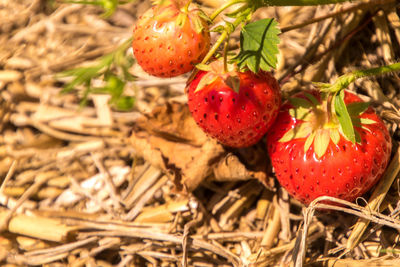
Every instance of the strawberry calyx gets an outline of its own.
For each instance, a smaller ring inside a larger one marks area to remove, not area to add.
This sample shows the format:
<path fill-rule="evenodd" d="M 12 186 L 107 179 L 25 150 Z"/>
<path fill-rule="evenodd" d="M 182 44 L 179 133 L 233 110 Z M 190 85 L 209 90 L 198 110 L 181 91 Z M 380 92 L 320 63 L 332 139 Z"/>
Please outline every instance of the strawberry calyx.
<path fill-rule="evenodd" d="M 196 4 L 192 4 L 192 1 L 184 0 L 159 0 L 153 2 L 156 11 L 153 19 L 157 20 L 160 25 L 166 22 L 171 22 L 171 18 L 175 18 L 174 24 L 183 29 L 189 20 L 191 28 L 195 30 L 196 33 L 200 33 L 205 30 L 204 23 L 209 21 L 208 17 Z"/>
<path fill-rule="evenodd" d="M 240 84 L 240 79 L 238 75 L 237 68 L 236 64 L 228 64 L 224 63 L 223 59 L 219 59 L 214 61 L 207 65 L 205 64 L 199 64 L 195 66 L 199 69 L 207 72 L 200 80 L 196 87 L 195 92 L 202 90 L 207 86 L 212 84 L 216 82 L 221 82 L 233 90 L 237 93 L 239 92 Z"/>
<path fill-rule="evenodd" d="M 344 90 L 337 95 L 322 94 L 320 100 L 312 94 L 307 92 L 303 92 L 303 97 L 293 97 L 288 100 L 292 107 L 288 111 L 291 117 L 295 119 L 299 122 L 282 136 L 279 142 L 286 142 L 300 138 L 306 138 L 304 146 L 304 152 L 308 151 L 312 145 L 317 158 L 321 158 L 326 152 L 329 144 L 332 140 L 333 144 L 337 145 L 342 137 L 353 143 L 361 144 L 361 137 L 355 127 L 358 127 L 370 131 L 366 125 L 376 123 L 376 121 L 369 119 L 359 117 L 369 108 L 369 103 L 363 102 L 356 102 L 345 104 L 346 114 L 350 119 L 353 136 L 349 134 L 347 122 L 343 120 L 343 109 L 337 98 L 343 99 L 344 95 Z"/>

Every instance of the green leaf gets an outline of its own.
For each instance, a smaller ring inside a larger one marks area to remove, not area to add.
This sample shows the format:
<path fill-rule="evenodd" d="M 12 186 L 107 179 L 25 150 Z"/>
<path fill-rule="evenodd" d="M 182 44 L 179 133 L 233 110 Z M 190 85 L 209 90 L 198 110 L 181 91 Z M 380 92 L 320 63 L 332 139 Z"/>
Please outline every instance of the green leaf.
<path fill-rule="evenodd" d="M 343 133 L 346 138 L 353 143 L 355 143 L 356 139 L 353 124 L 351 118 L 349 114 L 346 106 L 344 102 L 344 93 L 343 89 L 340 93 L 335 96 L 335 103 L 334 101 L 335 111 L 338 119 Z"/>
<path fill-rule="evenodd" d="M 262 19 L 248 24 L 242 28 L 240 38 L 240 51 L 237 57 L 238 65 L 240 69 L 245 69 L 247 68 L 257 74 L 259 70 L 269 71 L 273 68 L 276 68 L 277 60 L 277 55 L 279 51 L 277 46 L 280 41 L 278 36 L 280 32 L 280 30 L 276 21 L 272 19 Z"/>

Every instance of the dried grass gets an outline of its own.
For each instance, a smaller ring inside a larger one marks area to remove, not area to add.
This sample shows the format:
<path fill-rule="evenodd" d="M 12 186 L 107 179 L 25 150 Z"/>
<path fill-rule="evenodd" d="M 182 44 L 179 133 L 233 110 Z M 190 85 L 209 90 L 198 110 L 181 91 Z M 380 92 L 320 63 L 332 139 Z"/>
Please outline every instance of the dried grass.
<path fill-rule="evenodd" d="M 0 206 L 0 263 L 5 266 L 35 265 L 56 266 L 359 266 L 400 266 L 398 245 L 400 224 L 398 144 L 399 134 L 400 81 L 398 74 L 358 81 L 349 88 L 372 102 L 385 121 L 392 135 L 394 144 L 392 161 L 382 181 L 371 194 L 355 204 L 329 198 L 330 202 L 340 202 L 340 207 L 318 200 L 306 208 L 292 198 L 275 183 L 262 142 L 253 148 L 228 151 L 205 136 L 190 123 L 190 116 L 185 115 L 184 77 L 165 80 L 149 77 L 135 65 L 130 71 L 139 78 L 127 86 L 126 93 L 137 97 L 135 109 L 130 112 L 119 112 L 110 109 L 106 95 L 92 95 L 88 106 L 80 108 L 77 94 L 60 95 L 65 80 L 56 80 L 55 73 L 77 66 L 89 64 L 98 57 L 112 51 L 130 36 L 134 21 L 150 4 L 146 1 L 121 6 L 110 19 L 100 18 L 101 10 L 88 6 L 55 3 L 53 7 L 45 1 L 0 1 L 0 132 Z M 381 65 L 399 60 L 400 50 L 400 10 L 397 1 L 381 0 L 335 6 L 263 8 L 257 12 L 258 18 L 275 17 L 283 28 L 279 66 L 275 74 L 282 84 L 284 95 L 303 88 L 310 88 L 312 81 L 331 82 L 347 71 Z M 210 5 L 218 5 L 217 1 L 203 1 Z"/>

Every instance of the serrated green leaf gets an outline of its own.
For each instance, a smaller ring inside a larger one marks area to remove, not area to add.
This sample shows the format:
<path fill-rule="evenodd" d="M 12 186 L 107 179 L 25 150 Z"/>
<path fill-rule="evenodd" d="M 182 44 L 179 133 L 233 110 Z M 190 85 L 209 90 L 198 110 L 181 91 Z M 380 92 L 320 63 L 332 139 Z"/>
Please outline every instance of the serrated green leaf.
<path fill-rule="evenodd" d="M 301 138 L 305 138 L 311 134 L 312 132 L 312 128 L 309 123 L 302 123 L 298 124 L 290 130 L 285 133 L 279 141 L 280 142 L 287 142 L 294 139 Z"/>
<path fill-rule="evenodd" d="M 355 143 L 356 139 L 353 124 L 350 116 L 347 110 L 347 108 L 344 102 L 344 92 L 343 89 L 340 93 L 335 96 L 334 104 L 336 115 L 338 119 L 343 133 L 346 138 L 353 143 Z"/>
<path fill-rule="evenodd" d="M 314 152 L 316 153 L 317 157 L 317 158 L 321 158 L 325 153 L 328 147 L 330 140 L 330 135 L 328 130 L 318 130 L 316 134 L 314 140 Z"/>
<path fill-rule="evenodd" d="M 237 57 L 239 69 L 243 69 L 247 68 L 256 74 L 260 70 L 269 71 L 273 68 L 276 68 L 277 60 L 277 55 L 279 52 L 278 47 L 280 30 L 278 27 L 278 23 L 273 19 L 262 19 L 248 24 L 242 28 L 240 38 L 240 51 Z"/>

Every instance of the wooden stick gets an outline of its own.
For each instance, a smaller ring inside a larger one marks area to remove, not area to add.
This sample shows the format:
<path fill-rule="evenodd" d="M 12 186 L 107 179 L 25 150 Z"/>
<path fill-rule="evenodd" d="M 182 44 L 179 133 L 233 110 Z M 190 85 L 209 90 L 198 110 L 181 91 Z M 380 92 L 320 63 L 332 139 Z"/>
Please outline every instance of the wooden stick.
<path fill-rule="evenodd" d="M 57 242 L 63 242 L 67 240 L 67 237 L 71 235 L 73 231 L 74 231 L 78 228 L 76 227 L 69 226 L 62 224 L 57 220 L 36 216 L 30 216 L 22 214 L 14 215 L 9 221 L 8 226 L 8 231 L 12 233 L 24 235 L 44 240 L 52 241 Z M 8 211 L 0 211 L 0 221 L 8 220 L 9 213 Z"/>
<path fill-rule="evenodd" d="M 375 189 L 370 199 L 366 208 L 371 211 L 378 211 L 382 202 L 384 199 L 394 180 L 397 176 L 400 170 L 400 147 L 396 153 L 394 157 L 390 163 L 384 175 Z M 347 242 L 347 249 L 352 250 L 358 245 L 361 239 L 363 234 L 368 226 L 370 220 L 360 218 L 355 225 L 353 230 Z"/>

